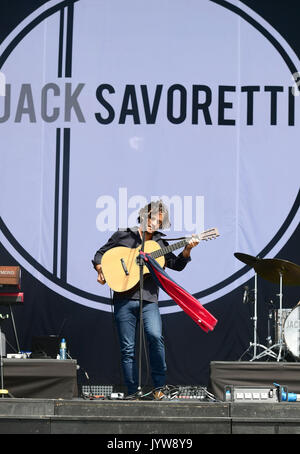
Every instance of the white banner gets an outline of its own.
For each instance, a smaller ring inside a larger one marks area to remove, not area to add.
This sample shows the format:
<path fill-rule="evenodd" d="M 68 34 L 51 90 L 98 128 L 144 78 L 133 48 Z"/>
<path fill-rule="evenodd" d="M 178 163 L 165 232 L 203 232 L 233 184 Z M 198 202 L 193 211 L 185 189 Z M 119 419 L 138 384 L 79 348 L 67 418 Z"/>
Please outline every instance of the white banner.
<path fill-rule="evenodd" d="M 244 274 L 242 265 L 234 256 L 234 252 L 273 257 L 279 252 L 299 223 L 299 158 L 298 145 L 299 99 L 297 86 L 299 61 L 282 37 L 255 13 L 237 1 L 158 1 L 124 1 L 81 0 L 68 3 L 55 0 L 47 3 L 19 25 L 0 47 L 0 91 L 1 241 L 18 262 L 50 288 L 75 302 L 108 311 L 109 288 L 98 285 L 91 261 L 95 252 L 118 228 L 136 225 L 137 211 L 151 199 L 163 198 L 170 208 L 172 226 L 167 235 L 173 237 L 192 234 L 216 226 L 221 236 L 216 240 L 201 244 L 192 251 L 192 261 L 180 275 L 173 274 L 176 281 L 204 303 L 217 299 L 248 279 L 251 273 Z M 169 301 L 161 312 L 174 312 L 179 308 Z"/>

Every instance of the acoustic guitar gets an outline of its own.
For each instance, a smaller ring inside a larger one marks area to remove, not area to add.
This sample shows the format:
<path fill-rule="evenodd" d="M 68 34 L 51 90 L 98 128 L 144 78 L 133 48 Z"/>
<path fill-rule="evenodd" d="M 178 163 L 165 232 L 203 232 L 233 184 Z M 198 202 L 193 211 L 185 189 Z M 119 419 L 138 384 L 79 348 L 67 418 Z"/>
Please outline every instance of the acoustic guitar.
<path fill-rule="evenodd" d="M 140 268 L 138 262 L 138 258 L 141 248 L 141 246 L 134 248 L 123 247 L 121 246 L 110 249 L 104 253 L 101 263 L 103 275 L 107 283 L 111 289 L 117 292 L 123 292 L 131 289 L 139 282 L 140 276 Z M 145 241 L 144 247 L 144 251 L 157 261 L 162 268 L 165 264 L 165 255 L 175 250 L 186 246 L 192 238 L 198 239 L 200 241 L 205 241 L 217 238 L 220 234 L 216 228 L 212 228 L 192 237 L 188 237 L 171 245 L 162 248 L 156 241 L 151 240 Z M 149 273 L 148 267 L 144 266 L 143 269 L 143 274 Z"/>

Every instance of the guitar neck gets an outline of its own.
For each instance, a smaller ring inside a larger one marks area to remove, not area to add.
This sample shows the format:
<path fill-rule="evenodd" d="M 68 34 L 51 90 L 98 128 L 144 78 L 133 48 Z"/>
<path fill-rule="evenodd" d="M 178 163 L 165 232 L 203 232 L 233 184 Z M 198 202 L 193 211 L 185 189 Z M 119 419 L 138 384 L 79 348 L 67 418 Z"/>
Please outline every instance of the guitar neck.
<path fill-rule="evenodd" d="M 167 254 L 173 251 L 182 247 L 185 247 L 189 242 L 192 237 L 187 237 L 171 245 L 169 245 L 153 252 L 149 254 L 153 258 L 155 259 Z M 195 239 L 199 241 L 217 238 L 219 235 L 218 229 L 214 228 L 212 228 L 203 232 L 199 235 L 195 235 Z"/>
<path fill-rule="evenodd" d="M 153 252 L 149 254 L 153 258 L 155 259 L 162 256 L 167 254 L 173 251 L 182 247 L 186 246 L 189 240 L 188 239 L 184 239 L 182 240 L 177 242 L 171 245 L 169 245 Z"/>

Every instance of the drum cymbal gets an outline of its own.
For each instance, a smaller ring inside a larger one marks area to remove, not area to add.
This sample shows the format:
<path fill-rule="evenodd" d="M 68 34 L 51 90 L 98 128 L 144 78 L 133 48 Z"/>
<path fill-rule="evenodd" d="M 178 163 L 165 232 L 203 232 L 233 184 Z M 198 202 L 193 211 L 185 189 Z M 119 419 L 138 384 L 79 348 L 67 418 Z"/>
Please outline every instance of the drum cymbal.
<path fill-rule="evenodd" d="M 282 281 L 284 285 L 288 285 L 295 286 L 300 285 L 300 266 L 286 260 L 280 259 L 263 259 L 254 266 L 255 272 L 263 278 L 273 283 L 279 283 L 280 279 L 280 273 L 282 276 Z"/>
<path fill-rule="evenodd" d="M 282 276 L 282 280 L 284 285 L 300 285 L 300 266 L 289 261 L 281 259 L 262 259 L 245 254 L 241 253 L 235 253 L 234 256 L 244 263 L 253 268 L 259 276 L 273 283 L 280 283 L 280 273 Z"/>
<path fill-rule="evenodd" d="M 253 267 L 258 263 L 262 260 L 261 259 L 242 253 L 237 253 L 239 252 L 233 254 L 239 260 L 251 267 Z"/>

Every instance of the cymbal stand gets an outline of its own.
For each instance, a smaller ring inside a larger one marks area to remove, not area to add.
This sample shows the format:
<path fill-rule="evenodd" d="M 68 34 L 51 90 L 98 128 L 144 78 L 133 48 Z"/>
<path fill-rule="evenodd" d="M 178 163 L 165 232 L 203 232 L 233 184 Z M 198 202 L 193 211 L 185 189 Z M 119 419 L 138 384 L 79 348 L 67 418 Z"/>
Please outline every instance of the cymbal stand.
<path fill-rule="evenodd" d="M 254 313 L 252 318 L 251 316 L 251 320 L 253 320 L 253 342 L 250 342 L 248 349 L 243 353 L 239 359 L 239 361 L 241 361 L 244 355 L 253 347 L 253 355 L 250 361 L 253 361 L 258 358 L 257 353 L 257 349 L 260 348 L 266 349 L 268 348 L 262 345 L 257 342 L 258 338 L 257 333 L 257 323 L 258 319 L 257 312 L 257 300 L 258 302 L 257 295 L 257 273 L 255 273 L 254 278 L 254 300 L 250 302 L 254 302 Z M 273 352 L 271 352 L 270 356 L 274 356 Z"/>
<path fill-rule="evenodd" d="M 257 314 L 257 273 L 255 273 L 254 280 L 255 283 L 254 288 L 254 314 L 253 318 L 254 324 L 254 328 L 253 341 L 254 339 L 253 345 L 254 349 L 254 353 L 253 357 L 255 357 L 257 353 L 257 319 L 258 321 Z M 251 342 L 250 345 L 251 347 Z"/>
<path fill-rule="evenodd" d="M 253 359 L 252 360 L 256 359 L 260 359 L 264 357 L 266 355 L 268 355 L 274 358 L 279 362 L 282 358 L 282 352 L 284 343 L 283 342 L 282 318 L 282 309 L 283 293 L 282 289 L 283 285 L 282 273 L 280 273 L 280 288 L 278 296 L 279 296 L 279 329 L 280 327 L 279 336 L 279 342 L 276 344 L 268 348 L 263 346 L 260 346 L 265 349 L 265 351 L 261 353 Z M 278 354 L 277 354 L 272 350 L 274 349 L 276 350 L 279 346 Z"/>
<path fill-rule="evenodd" d="M 260 358 L 265 355 L 268 355 L 272 357 L 276 357 L 275 353 L 273 352 L 267 347 L 258 343 L 257 340 L 258 340 L 257 331 L 257 323 L 258 319 L 257 312 L 257 300 L 258 302 L 257 293 L 257 273 L 255 273 L 254 278 L 255 283 L 254 286 L 254 314 L 252 318 L 250 319 L 252 319 L 254 323 L 253 332 L 253 342 L 250 342 L 249 348 L 243 353 L 239 359 L 239 361 L 241 361 L 243 356 L 253 347 L 253 355 L 250 361 L 254 361 Z M 258 348 L 263 349 L 265 351 L 257 355 L 257 352 Z"/>
<path fill-rule="evenodd" d="M 253 347 L 253 355 L 250 361 L 254 361 L 258 359 L 264 355 L 265 354 L 267 354 L 273 357 L 274 357 L 274 353 L 272 352 L 267 352 L 268 348 L 265 346 L 257 342 L 258 338 L 257 333 L 257 323 L 258 319 L 257 314 L 257 301 L 258 303 L 257 290 L 258 286 L 257 285 L 257 273 L 255 273 L 254 278 L 255 283 L 254 288 L 254 317 L 253 315 L 254 327 L 253 340 L 252 344 L 250 341 L 250 347 Z M 264 349 L 264 352 L 261 353 L 257 355 L 257 352 L 258 348 Z"/>
<path fill-rule="evenodd" d="M 280 361 L 282 353 L 283 345 L 283 335 L 282 316 L 282 310 L 283 290 L 283 282 L 282 273 L 280 273 L 280 292 L 278 296 L 279 296 L 280 307 L 279 314 L 279 329 L 280 327 L 279 336 L 279 343 L 276 345 L 279 346 L 279 350 L 278 354 L 277 361 Z"/>

